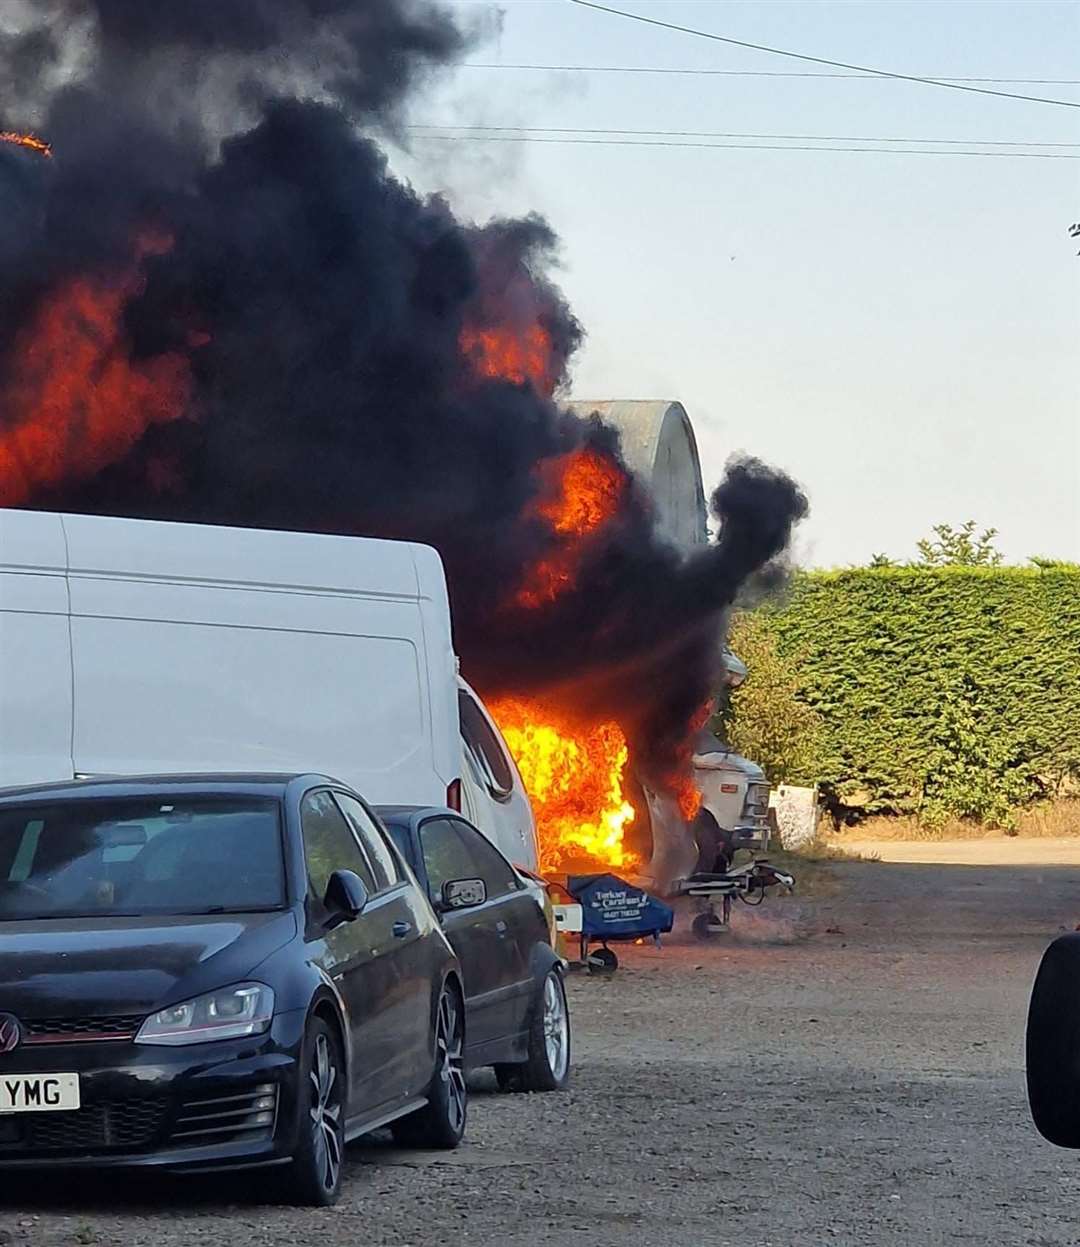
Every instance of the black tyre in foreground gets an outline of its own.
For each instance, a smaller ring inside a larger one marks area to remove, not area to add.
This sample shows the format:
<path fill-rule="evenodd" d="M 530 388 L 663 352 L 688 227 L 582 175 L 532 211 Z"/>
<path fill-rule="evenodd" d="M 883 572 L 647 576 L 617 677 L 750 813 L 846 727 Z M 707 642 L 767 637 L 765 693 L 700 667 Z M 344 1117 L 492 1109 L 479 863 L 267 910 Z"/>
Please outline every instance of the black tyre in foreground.
<path fill-rule="evenodd" d="M 1037 1129 L 1049 1142 L 1064 1148 L 1080 1149 L 1080 934 L 1068 934 L 1057 939 L 1045 951 L 1033 986 L 1027 1023 L 1026 1046 L 1027 1082 L 1030 1111 Z"/>
<path fill-rule="evenodd" d="M 300 1089 L 300 1120 L 297 1149 L 289 1171 L 291 1194 L 296 1203 L 313 1206 L 329 1206 L 336 1202 L 340 1191 L 344 1144 L 344 1110 L 345 1074 L 340 1042 L 335 1031 L 323 1019 L 315 1018 L 310 1023 L 305 1042 Z"/>
<path fill-rule="evenodd" d="M 454 986 L 448 985 L 443 988 L 439 1001 L 436 1020 L 436 1064 L 425 1107 L 392 1124 L 391 1129 L 395 1141 L 404 1146 L 438 1149 L 452 1149 L 457 1147 L 465 1132 L 468 1102 L 464 1063 L 464 1010 L 460 994 Z"/>
<path fill-rule="evenodd" d="M 552 968 L 539 986 L 533 1007 L 528 1046 L 528 1059 L 522 1064 L 501 1064 L 494 1067 L 500 1090 L 547 1092 L 560 1089 L 568 1083 L 570 1069 L 571 1037 L 569 1010 L 562 975 L 558 969 Z"/>

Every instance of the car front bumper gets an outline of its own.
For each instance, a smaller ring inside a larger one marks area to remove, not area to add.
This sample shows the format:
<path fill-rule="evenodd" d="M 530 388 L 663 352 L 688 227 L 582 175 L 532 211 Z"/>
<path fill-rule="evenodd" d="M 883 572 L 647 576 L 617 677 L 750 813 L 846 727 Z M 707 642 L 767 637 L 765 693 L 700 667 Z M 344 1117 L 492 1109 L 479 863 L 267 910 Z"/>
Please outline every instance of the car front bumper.
<path fill-rule="evenodd" d="M 294 1152 L 298 1113 L 298 1086 L 305 1013 L 301 1010 L 275 1016 L 267 1034 L 243 1039 L 178 1047 L 141 1045 L 130 1042 L 92 1042 L 27 1045 L 0 1057 L 0 1079 L 7 1074 L 78 1073 L 80 1082 L 80 1109 L 69 1111 L 0 1114 L 0 1169 L 56 1167 L 72 1168 L 151 1167 L 193 1171 L 286 1163 Z"/>

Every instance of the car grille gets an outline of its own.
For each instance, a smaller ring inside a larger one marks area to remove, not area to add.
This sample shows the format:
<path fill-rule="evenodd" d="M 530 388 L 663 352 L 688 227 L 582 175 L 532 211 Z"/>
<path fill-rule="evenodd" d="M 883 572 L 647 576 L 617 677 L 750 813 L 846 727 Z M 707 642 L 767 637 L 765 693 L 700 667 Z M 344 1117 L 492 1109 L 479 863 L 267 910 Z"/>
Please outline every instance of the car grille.
<path fill-rule="evenodd" d="M 129 1041 L 135 1036 L 144 1018 L 138 1015 L 109 1015 L 105 1016 L 81 1016 L 26 1019 L 22 1023 L 24 1042 L 29 1045 L 86 1042 Z"/>
<path fill-rule="evenodd" d="M 135 1097 L 85 1103 L 76 1111 L 0 1115 L 0 1157 L 14 1153 L 19 1157 L 135 1153 L 174 1147 L 183 1148 L 268 1140 L 273 1137 L 278 1105 L 278 1087 L 270 1082 L 208 1096 L 186 1099 L 178 1103 L 169 1097 Z"/>
<path fill-rule="evenodd" d="M 14 1116 L 3 1122 L 6 1129 L 0 1136 L 0 1152 L 17 1151 L 21 1157 L 41 1153 L 56 1154 L 60 1153 L 77 1154 L 108 1152 L 113 1150 L 128 1152 L 145 1150 L 155 1145 L 160 1138 L 168 1108 L 168 1100 L 160 1096 L 104 1101 L 85 1105 L 73 1112 L 52 1112 Z"/>
<path fill-rule="evenodd" d="M 171 1136 L 172 1145 L 196 1146 L 244 1141 L 249 1142 L 273 1135 L 278 1100 L 276 1084 L 258 1084 L 240 1092 L 234 1088 L 217 1096 L 186 1100 L 180 1105 Z"/>

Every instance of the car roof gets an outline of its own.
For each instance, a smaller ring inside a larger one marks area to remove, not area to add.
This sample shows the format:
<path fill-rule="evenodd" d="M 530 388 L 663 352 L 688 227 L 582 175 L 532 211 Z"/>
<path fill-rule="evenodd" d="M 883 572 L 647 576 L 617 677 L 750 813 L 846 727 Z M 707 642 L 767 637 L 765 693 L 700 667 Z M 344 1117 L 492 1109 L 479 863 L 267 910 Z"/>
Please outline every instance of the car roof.
<path fill-rule="evenodd" d="M 469 818 L 459 811 L 443 806 L 381 805 L 374 805 L 373 809 L 379 818 L 385 823 L 407 828 L 410 834 L 416 833 L 419 823 L 430 817 L 449 817 L 462 822 L 471 827 L 501 856 L 513 870 L 536 878 L 535 873 L 515 865 L 499 846 L 492 843 L 490 839 L 473 824 Z"/>
<path fill-rule="evenodd" d="M 169 796 L 185 794 L 283 797 L 292 784 L 304 788 L 318 784 L 343 785 L 328 776 L 312 773 L 239 773 L 224 773 L 114 776 L 62 781 L 0 790 L 0 805 L 41 801 Z"/>
<path fill-rule="evenodd" d="M 372 807 L 378 816 L 385 821 L 398 823 L 414 827 L 420 822 L 429 817 L 449 817 L 471 824 L 469 819 L 460 812 L 444 806 L 388 805 L 376 805 Z"/>

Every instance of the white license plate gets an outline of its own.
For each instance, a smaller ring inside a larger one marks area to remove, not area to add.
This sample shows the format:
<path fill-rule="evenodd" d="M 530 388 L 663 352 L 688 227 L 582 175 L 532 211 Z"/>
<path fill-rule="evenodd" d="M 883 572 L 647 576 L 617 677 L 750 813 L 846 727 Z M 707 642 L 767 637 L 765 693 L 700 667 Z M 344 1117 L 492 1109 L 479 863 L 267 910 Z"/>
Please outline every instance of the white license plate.
<path fill-rule="evenodd" d="M 51 1111 L 72 1111 L 80 1108 L 80 1095 L 79 1078 L 78 1074 L 53 1074 L 13 1075 L 0 1072 L 0 1114 Z"/>

